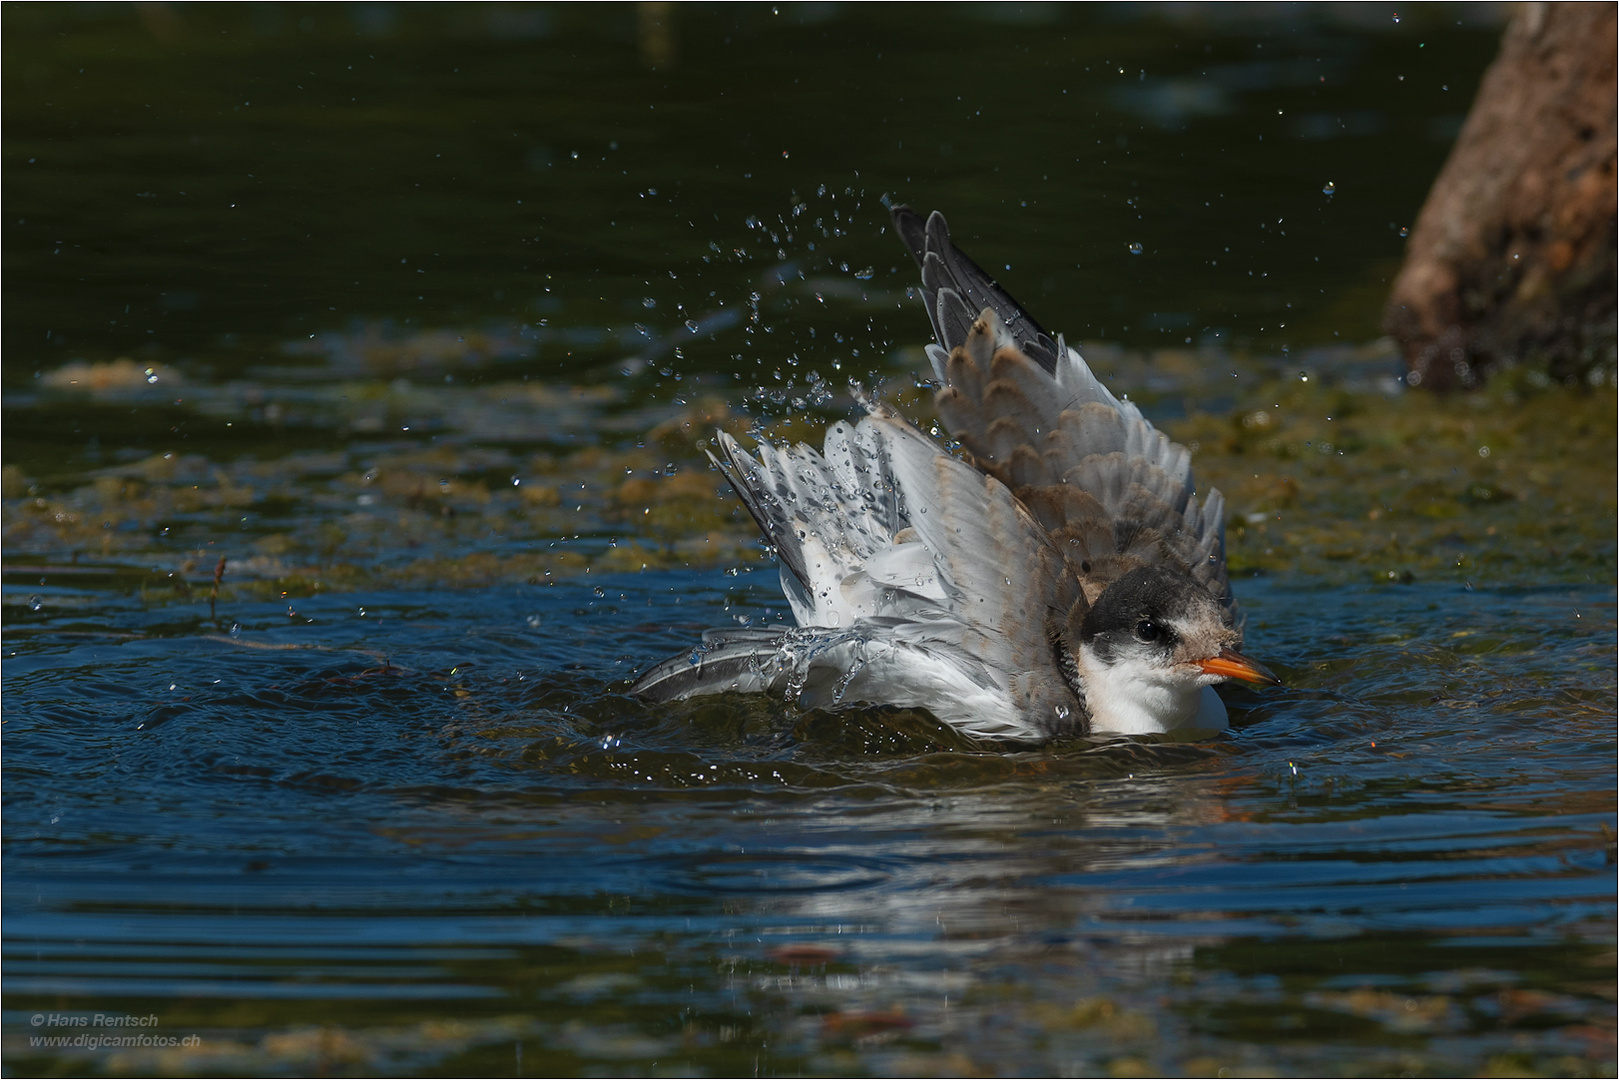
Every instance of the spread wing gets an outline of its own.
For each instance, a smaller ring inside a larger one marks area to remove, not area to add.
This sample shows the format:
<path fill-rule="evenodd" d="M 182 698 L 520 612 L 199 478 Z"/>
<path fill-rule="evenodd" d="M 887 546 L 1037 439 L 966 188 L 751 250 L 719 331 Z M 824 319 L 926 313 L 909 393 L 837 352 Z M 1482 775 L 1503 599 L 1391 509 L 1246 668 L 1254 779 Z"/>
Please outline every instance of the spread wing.
<path fill-rule="evenodd" d="M 861 423 L 829 428 L 824 454 L 806 446 L 759 446 L 754 457 L 722 433 L 717 461 L 780 556 L 783 583 L 799 626 L 785 631 L 718 631 L 705 635 L 703 647 L 651 669 L 632 690 L 661 700 L 724 690 L 783 689 L 810 707 L 862 701 L 924 708 L 967 733 L 994 738 L 1041 739 L 1084 728 L 1084 707 L 1059 659 L 1087 610 L 1079 588 L 1044 529 L 1000 481 L 943 452 L 939 445 L 882 405 L 872 404 Z"/>
<path fill-rule="evenodd" d="M 893 211 L 896 228 L 922 264 L 927 303 L 939 341 L 927 349 L 939 384 L 935 402 L 943 420 L 976 468 L 1004 482 L 1051 536 L 1092 603 L 1109 583 L 1141 565 L 1167 564 L 1188 572 L 1237 616 L 1225 568 L 1223 496 L 1212 490 L 1201 506 L 1196 497 L 1188 451 L 1154 429 L 1133 403 L 1119 400 L 1099 382 L 1077 352 L 1052 339 L 950 242 L 947 224 L 936 211 L 923 227 L 917 214 L 901 206 Z M 984 300 L 975 315 L 961 316 L 972 296 Z"/>
<path fill-rule="evenodd" d="M 930 579 L 931 563 L 919 564 L 917 552 L 895 541 L 908 523 L 902 492 L 893 475 L 889 448 L 870 425 L 839 422 L 828 428 L 823 454 L 805 444 L 781 447 L 762 442 L 751 456 L 725 432 L 718 433 L 719 455 L 708 455 L 739 497 L 780 559 L 783 590 L 800 626 L 839 626 L 879 612 L 870 597 L 873 574 L 909 599 L 930 600 L 938 590 Z"/>
<path fill-rule="evenodd" d="M 1004 292 L 984 270 L 951 243 L 948 226 L 942 214 L 935 211 L 926 220 L 906 206 L 895 206 L 891 215 L 897 233 L 921 268 L 927 308 L 939 345 L 944 356 L 961 343 L 984 308 L 994 311 L 1025 352 L 1048 372 L 1055 371 L 1059 352 L 1058 345 L 1014 299 Z M 945 378 L 934 362 L 941 382 Z"/>
<path fill-rule="evenodd" d="M 905 492 L 912 528 L 933 556 L 952 616 L 962 624 L 951 643 L 968 654 L 982 658 L 1023 713 L 1058 730 L 1081 705 L 1058 657 L 1077 646 L 1079 628 L 1088 607 L 1062 556 L 1040 524 L 1002 482 L 941 451 L 938 444 L 884 406 L 876 406 L 866 422 L 881 432 L 890 449 L 895 478 Z"/>

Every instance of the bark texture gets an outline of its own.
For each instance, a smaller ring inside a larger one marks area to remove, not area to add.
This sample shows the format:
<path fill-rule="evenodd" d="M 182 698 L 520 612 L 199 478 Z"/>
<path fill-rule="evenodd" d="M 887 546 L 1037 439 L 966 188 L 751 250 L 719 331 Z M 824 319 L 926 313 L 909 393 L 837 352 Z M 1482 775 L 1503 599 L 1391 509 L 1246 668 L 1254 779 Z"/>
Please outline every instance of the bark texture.
<path fill-rule="evenodd" d="M 1393 285 L 1383 324 L 1403 348 L 1409 385 L 1440 389 L 1475 386 L 1491 371 L 1523 364 L 1564 382 L 1605 377 L 1614 368 L 1616 288 L 1616 5 L 1612 3 L 1528 3 L 1521 6 L 1505 32 L 1501 52 L 1487 72 L 1462 130 L 1416 221 L 1403 266 Z"/>

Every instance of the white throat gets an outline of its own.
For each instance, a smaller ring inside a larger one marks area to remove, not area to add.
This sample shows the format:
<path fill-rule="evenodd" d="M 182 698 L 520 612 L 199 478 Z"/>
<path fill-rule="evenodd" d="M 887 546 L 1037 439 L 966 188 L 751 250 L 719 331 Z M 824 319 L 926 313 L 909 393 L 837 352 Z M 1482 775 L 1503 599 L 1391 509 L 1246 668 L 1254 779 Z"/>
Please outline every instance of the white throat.
<path fill-rule="evenodd" d="M 1130 659 L 1122 659 L 1109 666 L 1100 662 L 1088 646 L 1082 646 L 1076 658 L 1094 731 L 1130 735 L 1191 731 L 1219 731 L 1228 728 L 1227 710 L 1213 688 L 1174 674 L 1172 670 Z"/>

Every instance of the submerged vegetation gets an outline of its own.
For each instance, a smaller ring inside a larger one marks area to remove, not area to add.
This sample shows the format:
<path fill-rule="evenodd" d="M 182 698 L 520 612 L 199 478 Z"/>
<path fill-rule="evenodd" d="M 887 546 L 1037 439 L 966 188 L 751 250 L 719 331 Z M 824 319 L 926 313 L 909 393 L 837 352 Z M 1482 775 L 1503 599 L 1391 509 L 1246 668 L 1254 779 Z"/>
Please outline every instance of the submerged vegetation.
<path fill-rule="evenodd" d="M 731 566 L 767 558 L 751 522 L 698 449 L 715 429 L 819 443 L 824 423 L 854 407 L 847 397 L 766 424 L 714 385 L 683 405 L 641 398 L 614 384 L 562 386 L 515 382 L 418 390 L 398 380 L 381 392 L 339 382 L 293 406 L 212 401 L 202 416 L 173 407 L 188 436 L 122 463 L 84 469 L 41 452 L 4 466 L 3 536 L 9 562 L 123 579 L 126 587 L 205 603 L 219 557 L 229 562 L 220 597 L 267 597 L 384 586 L 451 587 L 542 581 L 578 573 Z M 1244 360 L 1237 390 L 1205 409 L 1195 391 L 1175 400 L 1154 393 L 1152 373 L 1228 371 L 1232 357 L 1188 351 L 1140 355 L 1099 349 L 1098 370 L 1131 385 L 1151 417 L 1166 407 L 1161 429 L 1191 448 L 1200 485 L 1225 492 L 1230 563 L 1236 575 L 1273 574 L 1323 583 L 1440 581 L 1492 585 L 1604 580 L 1615 559 L 1615 400 L 1612 386 L 1568 388 L 1502 380 L 1484 393 L 1443 397 L 1404 393 L 1394 380 L 1347 382 L 1328 365 L 1283 377 L 1273 364 Z M 30 431 L 71 421 L 88 433 L 133 402 L 150 410 L 151 386 L 110 364 L 52 373 L 38 401 L 8 423 Z M 322 443 L 287 453 L 224 455 L 235 439 Z M 931 396 L 908 386 L 894 396 L 905 412 L 928 423 Z M 412 425 L 443 434 L 406 442 Z M 493 426 L 508 436 L 499 442 L 474 435 Z M 378 437 L 385 424 L 403 438 Z M 214 453 L 187 450 L 203 441 Z"/>

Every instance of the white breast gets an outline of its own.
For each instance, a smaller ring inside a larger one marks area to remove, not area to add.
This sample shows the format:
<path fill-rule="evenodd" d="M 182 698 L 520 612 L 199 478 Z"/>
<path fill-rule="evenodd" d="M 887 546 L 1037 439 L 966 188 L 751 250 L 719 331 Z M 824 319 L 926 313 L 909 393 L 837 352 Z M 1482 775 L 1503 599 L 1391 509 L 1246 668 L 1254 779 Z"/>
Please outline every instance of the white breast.
<path fill-rule="evenodd" d="M 1080 650 L 1077 658 L 1093 732 L 1131 735 L 1194 731 L 1203 732 L 1226 730 L 1228 723 L 1226 708 L 1212 687 L 1198 685 L 1197 681 L 1176 677 L 1174 670 L 1127 659 L 1108 665 L 1101 663 L 1088 647 Z"/>

